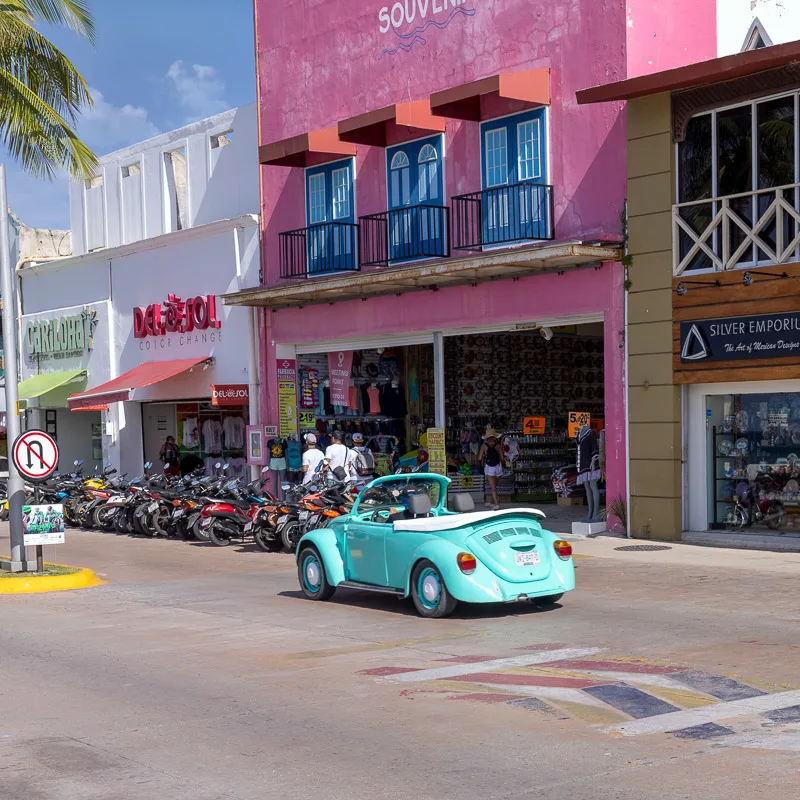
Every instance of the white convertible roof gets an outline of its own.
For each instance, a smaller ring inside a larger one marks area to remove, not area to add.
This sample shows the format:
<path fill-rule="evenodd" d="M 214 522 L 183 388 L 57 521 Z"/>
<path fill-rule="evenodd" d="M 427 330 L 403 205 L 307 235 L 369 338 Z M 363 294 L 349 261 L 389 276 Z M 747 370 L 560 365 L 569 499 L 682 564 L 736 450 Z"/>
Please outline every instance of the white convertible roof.
<path fill-rule="evenodd" d="M 469 525 L 490 521 L 494 519 L 515 515 L 528 515 L 540 518 L 545 518 L 545 514 L 537 509 L 517 508 L 505 510 L 465 513 L 398 521 L 393 522 L 394 530 L 399 531 L 433 532 L 454 529 Z"/>

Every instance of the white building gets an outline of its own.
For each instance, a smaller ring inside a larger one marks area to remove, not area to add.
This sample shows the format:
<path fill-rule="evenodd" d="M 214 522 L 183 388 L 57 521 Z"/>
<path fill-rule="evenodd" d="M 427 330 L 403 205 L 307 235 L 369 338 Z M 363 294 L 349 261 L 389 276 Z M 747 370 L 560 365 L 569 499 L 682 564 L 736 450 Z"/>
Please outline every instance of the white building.
<path fill-rule="evenodd" d="M 185 465 L 224 458 L 244 471 L 244 426 L 256 421 L 258 402 L 254 316 L 250 310 L 224 307 L 220 295 L 258 284 L 260 271 L 259 202 L 256 107 L 253 103 L 102 157 L 97 177 L 71 186 L 72 257 L 43 263 L 33 260 L 18 270 L 22 354 L 20 396 L 28 401 L 27 427 L 41 427 L 55 434 L 61 450 L 61 470 L 78 458 L 95 467 L 108 460 L 123 472 L 139 474 L 144 460 L 156 461 L 167 435 L 175 436 Z"/>
<path fill-rule="evenodd" d="M 717 0 L 717 56 L 724 56 L 761 47 L 782 44 L 800 38 L 800 3 L 795 0 Z"/>

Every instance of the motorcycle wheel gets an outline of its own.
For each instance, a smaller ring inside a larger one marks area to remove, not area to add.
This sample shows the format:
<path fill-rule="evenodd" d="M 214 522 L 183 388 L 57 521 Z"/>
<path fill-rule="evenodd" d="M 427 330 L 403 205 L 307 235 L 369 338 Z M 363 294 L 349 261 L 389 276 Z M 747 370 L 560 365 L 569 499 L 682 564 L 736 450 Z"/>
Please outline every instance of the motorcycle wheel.
<path fill-rule="evenodd" d="M 742 508 L 738 506 L 733 509 L 729 517 L 727 525 L 729 530 L 741 530 L 749 525 L 749 517 L 746 511 Z"/>
<path fill-rule="evenodd" d="M 8 519 L 8 510 L 5 506 L 5 504 L 3 504 L 3 505 L 0 509 L 0 521 L 7 521 Z"/>
<path fill-rule="evenodd" d="M 274 529 L 265 529 L 259 528 L 254 533 L 254 540 L 257 547 L 264 552 L 277 552 L 281 550 L 283 545 L 282 541 L 277 537 Z"/>
<path fill-rule="evenodd" d="M 766 523 L 771 530 L 778 530 L 782 525 L 785 520 L 786 512 L 781 503 L 775 503 L 768 508 Z"/>
<path fill-rule="evenodd" d="M 192 527 L 192 533 L 198 541 L 206 542 L 210 541 L 208 530 L 208 528 L 202 528 L 200 524 L 204 521 L 202 517 L 198 517 Z"/>
<path fill-rule="evenodd" d="M 297 546 L 303 534 L 302 527 L 298 521 L 286 523 L 281 532 L 281 538 L 284 551 L 288 553 L 292 553 L 296 552 Z"/>
<path fill-rule="evenodd" d="M 145 536 L 152 536 L 152 533 L 148 531 L 145 525 L 145 519 L 146 515 L 142 516 L 138 516 L 134 514 L 132 523 L 133 531 L 134 533 Z"/>
<path fill-rule="evenodd" d="M 167 537 L 171 536 L 174 530 L 171 524 L 171 514 L 169 509 L 164 507 L 160 507 L 151 517 L 151 523 L 156 535 L 161 535 Z"/>
<path fill-rule="evenodd" d="M 181 517 L 177 522 L 175 526 L 175 532 L 177 536 L 182 542 L 193 538 L 193 532 L 191 527 L 187 525 L 186 517 Z"/>
<path fill-rule="evenodd" d="M 228 546 L 232 544 L 231 532 L 222 525 L 216 522 L 208 528 L 209 540 L 218 547 Z"/>
<path fill-rule="evenodd" d="M 117 532 L 125 534 L 131 533 L 133 529 L 132 518 L 132 509 L 125 507 L 119 513 L 116 518 L 116 528 Z"/>
<path fill-rule="evenodd" d="M 97 527 L 105 532 L 111 532 L 115 530 L 117 523 L 116 521 L 119 514 L 119 509 L 115 507 L 111 507 L 104 505 L 97 507 L 94 511 L 94 516 Z"/>

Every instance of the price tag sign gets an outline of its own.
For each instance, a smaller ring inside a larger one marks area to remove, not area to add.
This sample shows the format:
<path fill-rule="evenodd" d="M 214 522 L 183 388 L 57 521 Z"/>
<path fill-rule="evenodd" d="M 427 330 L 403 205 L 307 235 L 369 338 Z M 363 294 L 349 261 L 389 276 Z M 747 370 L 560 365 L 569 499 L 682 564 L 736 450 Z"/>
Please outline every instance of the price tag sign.
<path fill-rule="evenodd" d="M 300 412 L 298 417 L 300 429 L 312 429 L 316 428 L 316 418 L 313 412 L 309 412 Z"/>
<path fill-rule="evenodd" d="M 474 489 L 474 478 L 471 476 L 462 476 L 462 489 Z"/>
<path fill-rule="evenodd" d="M 546 419 L 545 417 L 535 416 L 533 417 L 527 417 L 524 419 L 523 430 L 526 435 L 542 435 L 545 433 Z"/>
<path fill-rule="evenodd" d="M 579 430 L 585 425 L 590 425 L 591 421 L 591 414 L 587 412 L 570 411 L 568 415 L 568 433 L 570 438 L 575 438 L 577 435 Z"/>

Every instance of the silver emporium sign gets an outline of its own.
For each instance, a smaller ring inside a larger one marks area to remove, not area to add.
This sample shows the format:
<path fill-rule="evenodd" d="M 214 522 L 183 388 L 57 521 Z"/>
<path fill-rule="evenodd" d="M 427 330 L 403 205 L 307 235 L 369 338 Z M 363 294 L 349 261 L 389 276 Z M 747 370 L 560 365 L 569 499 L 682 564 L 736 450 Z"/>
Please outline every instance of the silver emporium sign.
<path fill-rule="evenodd" d="M 63 359 L 80 356 L 93 350 L 93 336 L 97 321 L 97 311 L 86 307 L 80 314 L 59 317 L 48 320 L 34 320 L 27 323 L 25 333 L 25 348 L 29 357 L 41 360 L 50 359 Z"/>
<path fill-rule="evenodd" d="M 680 326 L 680 357 L 682 363 L 741 360 L 782 357 L 800 355 L 800 311 L 787 313 L 682 322 Z"/>

